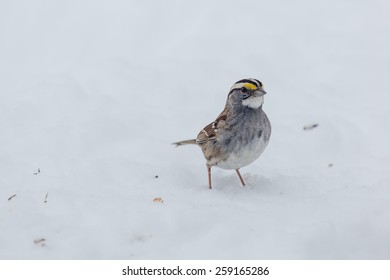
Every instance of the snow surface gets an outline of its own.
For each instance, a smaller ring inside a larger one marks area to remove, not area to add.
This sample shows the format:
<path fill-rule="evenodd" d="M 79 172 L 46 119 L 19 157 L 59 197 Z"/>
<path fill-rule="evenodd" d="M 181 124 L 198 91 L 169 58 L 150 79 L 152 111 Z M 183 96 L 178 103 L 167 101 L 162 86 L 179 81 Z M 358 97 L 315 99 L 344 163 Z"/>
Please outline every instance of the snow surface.
<path fill-rule="evenodd" d="M 20 1 L 0 1 L 0 259 L 390 259 L 390 253 L 390 93 L 390 2 L 383 0 L 301 1 L 128 1 L 122 0 L 102 1 Z M 264 109 L 271 120 L 273 131 L 269 145 L 259 160 L 241 170 L 248 186 L 242 189 L 235 172 L 213 168 L 214 190 L 208 190 L 205 161 L 199 148 L 194 146 L 175 148 L 169 143 L 193 137 L 222 111 L 229 87 L 238 80 L 251 77 L 262 80 L 266 90 Z M 304 125 L 319 124 L 315 129 L 303 130 Z"/>

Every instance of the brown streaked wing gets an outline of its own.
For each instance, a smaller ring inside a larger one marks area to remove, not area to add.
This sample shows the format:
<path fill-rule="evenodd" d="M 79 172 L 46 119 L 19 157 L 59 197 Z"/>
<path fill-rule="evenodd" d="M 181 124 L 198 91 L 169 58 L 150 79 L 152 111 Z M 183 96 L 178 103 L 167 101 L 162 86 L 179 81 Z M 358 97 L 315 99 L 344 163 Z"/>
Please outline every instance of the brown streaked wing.
<path fill-rule="evenodd" d="M 216 139 L 217 137 L 218 130 L 221 126 L 222 123 L 226 120 L 226 116 L 225 112 L 222 112 L 217 118 L 215 121 L 209 124 L 201 130 L 197 137 L 196 141 L 198 144 L 202 144 L 210 140 Z"/>

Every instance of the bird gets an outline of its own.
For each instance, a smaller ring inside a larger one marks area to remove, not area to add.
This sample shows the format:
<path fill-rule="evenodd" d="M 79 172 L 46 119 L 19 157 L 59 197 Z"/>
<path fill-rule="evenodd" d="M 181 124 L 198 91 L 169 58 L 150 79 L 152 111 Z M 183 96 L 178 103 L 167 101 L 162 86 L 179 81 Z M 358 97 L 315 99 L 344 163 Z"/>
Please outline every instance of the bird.
<path fill-rule="evenodd" d="M 205 156 L 208 176 L 208 186 L 212 190 L 211 169 L 213 166 L 228 170 L 235 170 L 243 187 L 246 185 L 240 173 L 240 168 L 249 165 L 259 158 L 268 144 L 271 133 L 271 124 L 266 114 L 263 110 L 264 95 L 267 94 L 262 83 L 256 79 L 251 78 L 247 79 L 242 79 L 233 84 L 229 91 L 224 109 L 215 120 L 203 128 L 199 133 L 195 139 L 185 140 L 172 143 L 178 147 L 184 145 L 191 144 L 198 145 Z"/>

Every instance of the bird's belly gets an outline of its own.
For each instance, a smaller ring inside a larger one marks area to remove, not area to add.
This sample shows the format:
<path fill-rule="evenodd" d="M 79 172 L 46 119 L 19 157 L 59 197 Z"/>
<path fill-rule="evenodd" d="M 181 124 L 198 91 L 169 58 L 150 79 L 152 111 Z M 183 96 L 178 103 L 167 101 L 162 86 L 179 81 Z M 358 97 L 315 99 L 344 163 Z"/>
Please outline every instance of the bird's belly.
<path fill-rule="evenodd" d="M 263 136 L 245 146 L 230 153 L 227 159 L 219 162 L 215 165 L 223 169 L 237 169 L 245 166 L 250 164 L 260 157 L 259 156 L 262 154 L 268 143 Z"/>

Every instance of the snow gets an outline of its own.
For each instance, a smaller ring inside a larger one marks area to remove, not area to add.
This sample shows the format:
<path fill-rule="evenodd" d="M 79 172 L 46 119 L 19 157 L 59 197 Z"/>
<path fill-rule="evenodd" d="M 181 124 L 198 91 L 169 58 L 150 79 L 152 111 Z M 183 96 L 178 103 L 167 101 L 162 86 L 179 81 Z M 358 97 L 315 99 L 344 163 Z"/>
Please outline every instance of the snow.
<path fill-rule="evenodd" d="M 0 144 L 0 259 L 390 259 L 390 133 L 389 128 L 390 78 L 390 3 L 380 0 L 368 1 L 224 1 L 108 1 L 19 1 L 0 2 Z M 240 171 L 248 185 L 243 189 L 234 171 L 213 168 L 213 190 L 208 189 L 205 161 L 199 147 L 193 146 L 176 148 L 169 143 L 194 137 L 222 111 L 228 91 L 233 83 L 243 78 L 256 78 L 263 82 L 267 93 L 263 106 L 272 124 L 271 140 L 260 159 Z M 304 125 L 319 124 L 314 129 L 304 130 Z"/>

